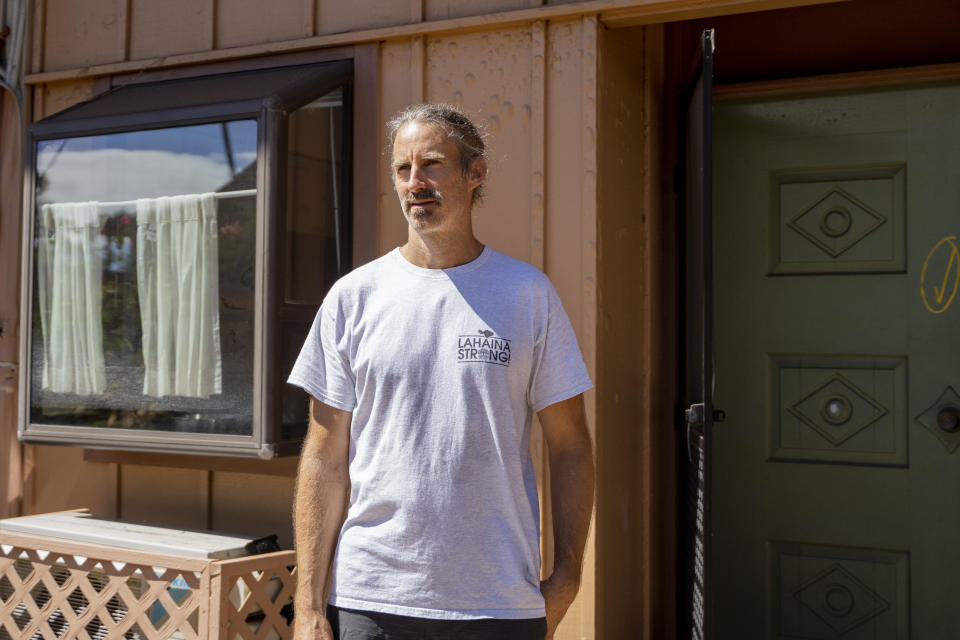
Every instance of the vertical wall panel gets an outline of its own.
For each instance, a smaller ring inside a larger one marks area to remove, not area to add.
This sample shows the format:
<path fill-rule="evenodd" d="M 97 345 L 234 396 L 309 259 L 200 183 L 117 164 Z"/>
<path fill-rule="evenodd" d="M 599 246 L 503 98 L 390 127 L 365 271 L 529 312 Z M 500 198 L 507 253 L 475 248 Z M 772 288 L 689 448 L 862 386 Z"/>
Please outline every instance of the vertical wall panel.
<path fill-rule="evenodd" d="M 596 190 L 597 168 L 596 126 L 597 122 L 597 36 L 599 24 L 596 14 L 583 17 L 581 38 L 582 56 L 582 95 L 583 105 L 581 130 L 583 159 L 582 177 L 583 185 L 581 204 L 581 265 L 582 327 L 579 337 L 584 359 L 595 380 L 597 355 L 596 344 L 597 194 Z M 595 521 L 589 532 L 584 557 L 585 570 L 581 582 L 581 590 L 557 636 L 557 640 L 581 638 L 593 635 L 595 625 L 596 585 L 595 574 Z M 584 394 L 587 415 L 594 442 L 596 441 L 596 391 L 590 390 Z"/>
<path fill-rule="evenodd" d="M 295 478 L 222 472 L 213 473 L 211 525 L 214 530 L 262 537 L 276 533 L 281 547 L 285 549 L 293 549 L 292 514 Z"/>
<path fill-rule="evenodd" d="M 585 311 L 594 302 L 585 298 L 585 280 L 593 276 L 594 265 L 590 264 L 587 243 L 594 240 L 595 232 L 585 220 L 594 220 L 596 208 L 592 185 L 596 162 L 592 134 L 595 103 L 591 83 L 595 81 L 595 61 L 595 40 L 584 28 L 595 28 L 578 20 L 548 24 L 546 49 L 545 180 L 545 240 L 544 259 L 545 269 L 558 291 L 577 334 L 589 368 L 593 375 L 594 332 Z M 556 634 L 557 640 L 577 639 L 593 637 L 594 613 L 594 536 L 592 528 L 588 539 L 581 590 Z M 595 411 L 592 393 L 587 393 L 587 415 L 592 431 L 595 425 Z"/>
<path fill-rule="evenodd" d="M 117 516 L 117 465 L 108 463 L 92 463 L 83 461 L 83 450 L 79 448 L 56 446 L 27 446 L 30 451 L 24 471 L 26 476 L 25 483 L 30 486 L 29 495 L 25 496 L 25 513 L 38 513 L 88 507 L 94 514 L 109 517 Z"/>
<path fill-rule="evenodd" d="M 114 62 L 122 60 L 126 23 L 125 14 L 126 0 L 87 0 L 80 2 L 69 0 L 45 0 L 44 70 L 48 71 Z"/>
<path fill-rule="evenodd" d="M 167 526 L 205 529 L 209 527 L 209 471 L 133 465 L 121 465 L 122 488 L 120 495 L 120 515 L 123 519 L 153 523 Z"/>
<path fill-rule="evenodd" d="M 0 450 L 8 458 L 0 467 L 0 518 L 19 515 L 22 493 L 22 472 L 21 468 L 22 448 L 16 438 L 17 424 L 19 345 L 19 292 L 22 170 L 19 138 L 21 129 L 20 111 L 11 91 L 0 90 L 0 193 L 0 300 L 5 301 L 0 307 Z"/>
<path fill-rule="evenodd" d="M 140 59 L 207 50 L 210 45 L 210 36 L 214 19 L 212 2 L 193 0 L 167 0 L 161 3 L 150 0 L 132 0 L 131 5 L 129 54 L 131 59 Z"/>
<path fill-rule="evenodd" d="M 411 5 L 407 2 L 395 0 L 351 0 L 348 11 L 344 10 L 345 4 L 337 0 L 317 0 L 317 34 L 327 34 L 404 24 L 415 21 L 411 13 Z"/>
<path fill-rule="evenodd" d="M 44 44 L 46 37 L 46 0 L 31 0 L 27 28 L 28 38 L 26 47 L 29 60 L 24 70 L 34 74 L 44 69 Z"/>
<path fill-rule="evenodd" d="M 481 3 L 474 0 L 425 0 L 425 12 L 427 20 L 436 20 L 484 14 L 505 11 L 528 8 L 530 0 L 485 0 Z"/>
<path fill-rule="evenodd" d="M 652 474 L 649 444 L 652 407 L 649 370 L 660 363 L 650 353 L 652 322 L 657 313 L 650 289 L 649 261 L 654 260 L 650 228 L 657 216 L 655 208 L 657 161 L 645 127 L 651 126 L 645 103 L 649 87 L 643 59 L 636 52 L 646 49 L 643 28 L 609 30 L 602 33 L 597 125 L 598 133 L 598 241 L 602 259 L 598 264 L 598 352 L 605 355 L 597 360 L 597 454 L 598 474 L 597 497 L 597 637 L 671 637 L 655 631 L 646 614 L 662 619 L 661 611 L 644 611 L 644 583 L 656 569 L 650 567 L 644 551 L 654 543 L 655 525 L 647 520 L 649 488 L 644 479 Z"/>
<path fill-rule="evenodd" d="M 224 48 L 309 37 L 313 32 L 313 0 L 290 0 L 286 2 L 270 3 L 259 0 L 218 0 L 216 14 L 217 48 Z"/>
<path fill-rule="evenodd" d="M 43 95 L 43 112 L 41 118 L 68 108 L 80 102 L 90 99 L 93 95 L 93 83 L 90 79 L 80 81 L 68 81 L 44 85 L 39 89 Z"/>
<path fill-rule="evenodd" d="M 414 69 L 414 40 L 387 41 L 381 48 L 381 63 L 380 106 L 381 118 L 384 123 L 397 112 L 408 105 L 422 100 L 422 79 L 420 95 L 416 95 L 413 78 L 418 76 L 422 78 L 422 55 L 419 64 L 421 69 Z M 379 148 L 384 150 L 379 159 L 379 223 L 378 254 L 383 254 L 404 243 L 407 236 L 407 226 L 392 185 L 391 158 L 389 152 L 382 122 L 370 125 L 378 127 L 381 142 Z"/>
<path fill-rule="evenodd" d="M 479 239 L 505 253 L 524 260 L 529 259 L 531 194 L 528 179 L 517 180 L 517 176 L 529 176 L 531 163 L 531 32 L 529 27 L 428 39 L 427 47 L 426 99 L 436 102 L 450 102 L 460 106 L 484 126 L 488 135 L 489 155 L 486 203 L 473 211 L 474 228 Z"/>
<path fill-rule="evenodd" d="M 582 252 L 581 246 L 584 156 L 582 147 L 583 133 L 582 27 L 579 21 L 549 23 L 547 34 L 547 49 L 545 164 L 546 189 L 545 252 L 544 259 L 545 269 L 559 292 L 579 338 L 583 341 Z"/>

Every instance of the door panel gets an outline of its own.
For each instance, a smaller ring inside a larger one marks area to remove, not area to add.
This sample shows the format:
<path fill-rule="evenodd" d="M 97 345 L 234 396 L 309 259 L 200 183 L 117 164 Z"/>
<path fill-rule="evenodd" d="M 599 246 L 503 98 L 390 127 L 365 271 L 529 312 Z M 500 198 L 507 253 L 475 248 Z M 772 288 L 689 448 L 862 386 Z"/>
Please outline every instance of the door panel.
<path fill-rule="evenodd" d="M 714 431 L 712 441 L 714 638 L 960 638 L 960 618 L 944 596 L 960 592 L 960 450 L 960 430 L 954 427 L 960 404 L 960 304 L 955 293 L 960 283 L 960 85 L 949 84 L 770 100 L 721 103 L 715 110 L 714 147 L 716 402 L 727 411 L 728 420 Z"/>

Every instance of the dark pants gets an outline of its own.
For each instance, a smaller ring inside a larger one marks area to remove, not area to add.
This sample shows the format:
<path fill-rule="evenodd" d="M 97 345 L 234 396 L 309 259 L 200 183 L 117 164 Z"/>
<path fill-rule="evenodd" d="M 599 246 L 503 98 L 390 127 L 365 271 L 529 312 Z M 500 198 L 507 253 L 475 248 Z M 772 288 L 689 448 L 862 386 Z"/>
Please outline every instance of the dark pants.
<path fill-rule="evenodd" d="M 326 609 L 336 640 L 543 640 L 546 633 L 546 618 L 524 619 L 440 620 L 412 617 L 339 608 L 331 605 Z"/>

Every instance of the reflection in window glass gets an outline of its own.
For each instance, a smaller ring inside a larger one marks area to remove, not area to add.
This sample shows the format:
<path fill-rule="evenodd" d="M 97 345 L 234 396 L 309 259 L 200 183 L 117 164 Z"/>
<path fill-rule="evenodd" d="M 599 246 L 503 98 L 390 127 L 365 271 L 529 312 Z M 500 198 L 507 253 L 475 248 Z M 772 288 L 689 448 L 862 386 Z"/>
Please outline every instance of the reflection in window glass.
<path fill-rule="evenodd" d="M 284 299 L 286 303 L 320 305 L 328 289 L 339 276 L 341 267 L 349 257 L 347 248 L 343 246 L 341 228 L 343 223 L 342 180 L 344 174 L 342 146 L 343 115 L 342 90 L 338 89 L 294 111 L 288 120 L 288 194 L 287 201 Z"/>
<path fill-rule="evenodd" d="M 343 274 L 345 266 L 352 264 L 351 252 L 347 242 L 350 221 L 344 219 L 343 185 L 344 173 L 343 130 L 343 89 L 337 89 L 293 111 L 288 119 L 286 232 L 285 237 L 283 298 L 285 310 L 281 341 L 282 371 L 290 371 L 306 336 L 315 313 L 331 285 Z M 292 440 L 305 436 L 308 419 L 303 391 L 291 385 L 283 385 L 281 433 L 283 440 Z"/>
<path fill-rule="evenodd" d="M 252 434 L 254 314 L 254 275 L 257 121 L 240 121 L 44 141 L 37 143 L 34 306 L 32 324 L 31 419 L 33 423 L 247 435 Z"/>

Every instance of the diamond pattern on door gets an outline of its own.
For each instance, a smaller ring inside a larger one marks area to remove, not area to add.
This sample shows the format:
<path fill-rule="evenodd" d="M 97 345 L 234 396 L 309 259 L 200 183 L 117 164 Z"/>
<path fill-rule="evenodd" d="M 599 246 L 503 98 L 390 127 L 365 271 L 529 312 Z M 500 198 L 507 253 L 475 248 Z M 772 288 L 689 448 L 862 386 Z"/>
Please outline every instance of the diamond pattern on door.
<path fill-rule="evenodd" d="M 885 217 L 838 185 L 834 186 L 809 207 L 804 209 L 789 222 L 787 226 L 795 231 L 835 259 L 887 221 Z"/>
<path fill-rule="evenodd" d="M 884 272 L 901 272 L 905 270 L 905 166 L 896 164 L 828 169 L 791 169 L 774 172 L 772 189 L 773 199 L 769 256 L 771 274 Z"/>
<path fill-rule="evenodd" d="M 906 360 L 901 357 L 851 357 L 813 354 L 800 356 L 770 355 L 769 368 L 772 411 L 770 421 L 771 459 L 779 461 L 798 460 L 885 465 L 905 465 L 907 461 L 906 396 Z"/>
<path fill-rule="evenodd" d="M 839 373 L 834 373 L 831 377 L 788 408 L 790 412 L 836 446 L 841 444 L 888 413 L 887 409 Z"/>
<path fill-rule="evenodd" d="M 835 564 L 810 580 L 795 591 L 792 595 L 837 633 L 844 633 L 879 615 L 890 607 L 889 603 L 840 564 Z"/>
<path fill-rule="evenodd" d="M 900 640 L 909 637 L 909 554 L 903 551 L 772 541 L 769 545 L 770 572 L 772 591 L 770 617 L 772 639 L 837 640 Z"/>
<path fill-rule="evenodd" d="M 936 437 L 948 452 L 954 453 L 960 445 L 960 429 L 957 422 L 957 417 L 960 412 L 960 395 L 951 387 L 947 387 L 935 402 L 922 413 L 915 418 L 916 422 L 921 425 Z"/>

